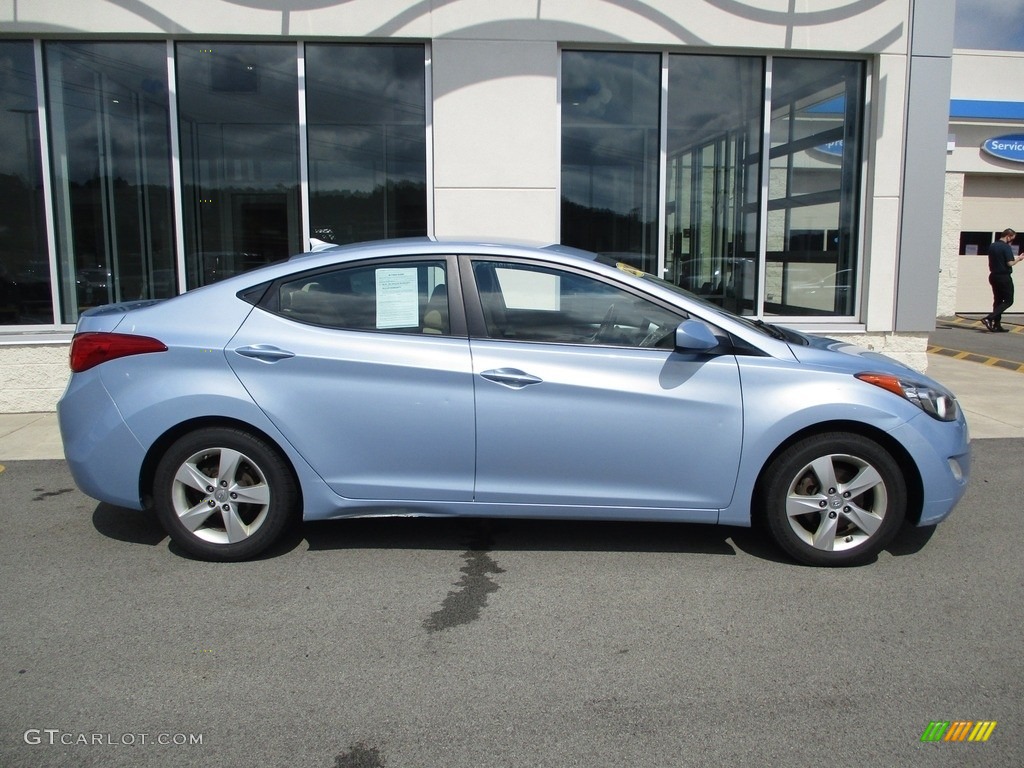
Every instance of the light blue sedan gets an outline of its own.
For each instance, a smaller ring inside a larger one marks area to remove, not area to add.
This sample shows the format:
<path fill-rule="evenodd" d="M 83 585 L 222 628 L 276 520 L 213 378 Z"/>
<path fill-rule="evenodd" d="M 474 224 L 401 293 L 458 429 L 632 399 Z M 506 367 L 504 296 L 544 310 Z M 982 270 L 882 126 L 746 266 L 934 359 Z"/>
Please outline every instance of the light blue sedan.
<path fill-rule="evenodd" d="M 946 518 L 965 491 L 970 466 L 968 429 L 955 397 L 936 382 L 881 355 L 730 314 L 674 286 L 609 258 L 570 249 L 424 240 L 403 240 L 322 249 L 165 300 L 111 305 L 86 311 L 79 321 L 71 351 L 72 376 L 58 409 L 65 452 L 74 479 L 85 493 L 108 504 L 155 511 L 171 538 L 190 553 L 212 560 L 239 560 L 265 551 L 294 520 L 399 515 L 446 515 L 696 522 L 746 526 L 756 522 L 794 559 L 814 565 L 852 565 L 871 560 L 907 522 L 928 527 Z"/>

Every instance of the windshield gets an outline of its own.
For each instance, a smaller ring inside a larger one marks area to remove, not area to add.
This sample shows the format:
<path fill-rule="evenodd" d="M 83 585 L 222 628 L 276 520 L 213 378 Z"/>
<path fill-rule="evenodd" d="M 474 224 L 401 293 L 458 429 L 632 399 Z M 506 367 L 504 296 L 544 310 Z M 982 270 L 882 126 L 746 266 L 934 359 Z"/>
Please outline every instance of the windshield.
<path fill-rule="evenodd" d="M 631 275 L 653 283 L 734 321 L 739 322 L 756 332 L 777 339 L 805 345 L 809 342 L 805 337 L 790 329 L 779 327 L 761 320 L 737 315 L 710 301 L 666 280 L 645 272 L 610 256 L 599 255 L 597 261 L 603 264 L 614 267 Z"/>

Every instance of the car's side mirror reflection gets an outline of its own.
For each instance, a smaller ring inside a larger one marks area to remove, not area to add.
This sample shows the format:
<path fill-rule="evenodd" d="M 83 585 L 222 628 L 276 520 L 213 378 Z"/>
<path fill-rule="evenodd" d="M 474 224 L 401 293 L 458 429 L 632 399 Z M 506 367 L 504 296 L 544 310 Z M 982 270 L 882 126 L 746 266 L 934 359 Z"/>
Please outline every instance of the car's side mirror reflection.
<path fill-rule="evenodd" d="M 675 347 L 678 351 L 697 352 L 710 350 L 718 346 L 720 342 L 709 327 L 703 322 L 693 319 L 689 319 L 682 322 L 677 328 L 675 334 Z"/>

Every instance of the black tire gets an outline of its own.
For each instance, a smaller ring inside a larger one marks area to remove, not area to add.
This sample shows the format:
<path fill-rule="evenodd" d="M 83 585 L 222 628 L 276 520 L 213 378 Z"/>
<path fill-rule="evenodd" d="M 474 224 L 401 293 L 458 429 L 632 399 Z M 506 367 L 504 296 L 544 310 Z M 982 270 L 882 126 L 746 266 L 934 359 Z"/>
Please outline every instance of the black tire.
<path fill-rule="evenodd" d="M 296 482 L 289 466 L 277 451 L 264 440 L 239 429 L 223 427 L 202 428 L 184 436 L 171 445 L 159 462 L 154 477 L 153 500 L 157 515 L 171 539 L 193 555 L 210 561 L 236 561 L 254 557 L 276 542 L 296 516 L 299 498 Z"/>
<path fill-rule="evenodd" d="M 898 464 L 887 450 L 871 439 L 852 433 L 825 433 L 801 440 L 780 453 L 767 467 L 759 485 L 765 524 L 778 546 L 798 561 L 815 566 L 854 566 L 871 560 L 898 532 L 906 516 L 907 493 L 905 480 Z"/>

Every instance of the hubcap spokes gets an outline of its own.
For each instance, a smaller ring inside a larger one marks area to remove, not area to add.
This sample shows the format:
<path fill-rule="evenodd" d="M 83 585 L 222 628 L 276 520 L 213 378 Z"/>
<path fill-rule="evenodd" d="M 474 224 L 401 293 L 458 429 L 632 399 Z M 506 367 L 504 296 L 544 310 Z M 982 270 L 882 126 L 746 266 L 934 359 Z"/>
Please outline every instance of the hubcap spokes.
<path fill-rule="evenodd" d="M 211 543 L 224 544 L 237 543 L 251 536 L 263 523 L 269 510 L 270 489 L 260 468 L 250 459 L 240 452 L 226 448 L 216 448 L 195 453 L 180 466 L 175 476 L 172 492 L 174 509 L 183 525 L 196 536 Z"/>
<path fill-rule="evenodd" d="M 884 481 L 877 469 L 858 457 L 842 454 L 833 454 L 815 459 L 798 472 L 788 491 L 786 503 L 787 517 L 794 533 L 807 544 L 824 551 L 842 551 L 861 545 L 872 537 L 882 524 L 887 508 L 888 500 Z"/>

